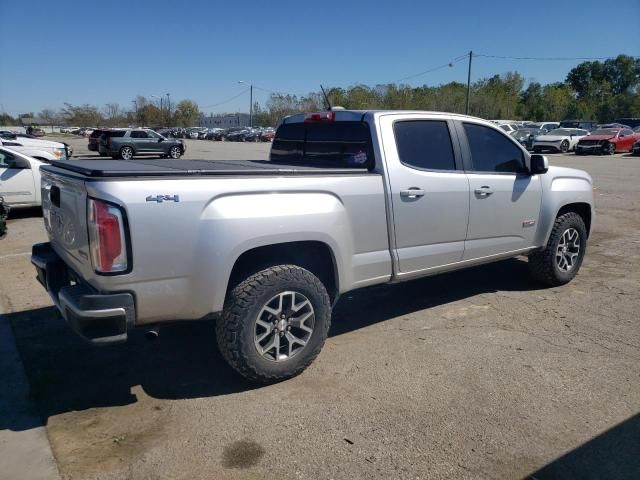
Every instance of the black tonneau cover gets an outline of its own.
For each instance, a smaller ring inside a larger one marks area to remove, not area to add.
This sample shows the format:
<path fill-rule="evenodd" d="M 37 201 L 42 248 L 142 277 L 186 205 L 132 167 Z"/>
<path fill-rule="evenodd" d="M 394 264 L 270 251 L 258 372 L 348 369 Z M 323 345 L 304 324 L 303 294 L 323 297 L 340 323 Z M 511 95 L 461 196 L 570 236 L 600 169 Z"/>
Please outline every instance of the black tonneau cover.
<path fill-rule="evenodd" d="M 94 178 L 113 177 L 168 176 L 216 176 L 227 175 L 263 175 L 296 174 L 304 175 L 317 174 L 345 174 L 364 173 L 368 172 L 366 168 L 334 168 L 316 165 L 288 164 L 276 163 L 264 160 L 243 161 L 237 160 L 175 160 L 169 159 L 147 160 L 102 160 L 74 160 L 54 161 L 50 162 L 53 166 Z"/>

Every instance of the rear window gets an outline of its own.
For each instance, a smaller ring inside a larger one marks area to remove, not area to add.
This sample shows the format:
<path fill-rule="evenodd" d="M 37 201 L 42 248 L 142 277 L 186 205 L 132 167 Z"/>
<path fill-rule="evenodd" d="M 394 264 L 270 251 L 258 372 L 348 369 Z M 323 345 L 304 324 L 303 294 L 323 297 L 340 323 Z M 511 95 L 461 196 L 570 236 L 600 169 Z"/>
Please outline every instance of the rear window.
<path fill-rule="evenodd" d="M 275 163 L 294 164 L 301 164 L 334 168 L 363 168 L 372 169 L 375 164 L 372 148 L 369 126 L 363 122 L 336 122 L 334 123 L 302 123 L 284 124 L 279 127 L 276 133 L 271 150 L 270 160 Z"/>
<path fill-rule="evenodd" d="M 91 133 L 90 138 L 96 138 L 100 137 L 103 132 L 102 130 L 95 130 Z"/>

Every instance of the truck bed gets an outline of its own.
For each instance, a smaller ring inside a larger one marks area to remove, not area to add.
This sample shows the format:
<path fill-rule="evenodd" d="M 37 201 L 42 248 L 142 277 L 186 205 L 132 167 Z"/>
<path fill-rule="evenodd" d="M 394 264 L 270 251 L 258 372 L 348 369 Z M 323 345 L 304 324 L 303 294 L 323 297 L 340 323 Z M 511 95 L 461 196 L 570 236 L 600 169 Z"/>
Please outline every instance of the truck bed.
<path fill-rule="evenodd" d="M 338 168 L 322 165 L 288 164 L 279 163 L 263 160 L 184 160 L 162 159 L 149 159 L 123 160 L 101 159 L 99 160 L 77 160 L 51 161 L 52 166 L 77 173 L 91 178 L 165 176 L 176 177 L 191 176 L 260 175 L 316 175 L 359 174 L 368 173 L 367 168 Z"/>

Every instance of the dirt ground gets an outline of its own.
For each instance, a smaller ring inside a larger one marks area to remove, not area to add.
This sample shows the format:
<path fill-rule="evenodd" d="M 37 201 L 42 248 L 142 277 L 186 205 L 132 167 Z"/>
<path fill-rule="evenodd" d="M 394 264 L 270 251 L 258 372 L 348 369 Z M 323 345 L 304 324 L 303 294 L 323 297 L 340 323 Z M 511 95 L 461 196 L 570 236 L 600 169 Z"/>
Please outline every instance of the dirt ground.
<path fill-rule="evenodd" d="M 295 379 L 263 388 L 247 384 L 226 366 L 216 349 L 211 323 L 184 324 L 163 328 L 157 341 L 149 342 L 136 330 L 125 345 L 101 348 L 88 347 L 67 328 L 36 281 L 29 260 L 30 245 L 46 239 L 39 210 L 16 213 L 9 222 L 10 235 L 0 243 L 0 306 L 8 313 L 29 380 L 62 476 L 67 479 L 217 479 L 524 478 L 640 478 L 640 268 L 640 159 L 618 154 L 613 157 L 558 156 L 550 156 L 551 164 L 584 168 L 594 177 L 598 217 L 581 272 L 571 284 L 558 288 L 542 288 L 528 279 L 526 259 L 516 259 L 403 284 L 368 288 L 343 296 L 335 309 L 330 336 L 320 356 L 308 370 Z M 10 421 L 0 429 L 27 428 Z"/>

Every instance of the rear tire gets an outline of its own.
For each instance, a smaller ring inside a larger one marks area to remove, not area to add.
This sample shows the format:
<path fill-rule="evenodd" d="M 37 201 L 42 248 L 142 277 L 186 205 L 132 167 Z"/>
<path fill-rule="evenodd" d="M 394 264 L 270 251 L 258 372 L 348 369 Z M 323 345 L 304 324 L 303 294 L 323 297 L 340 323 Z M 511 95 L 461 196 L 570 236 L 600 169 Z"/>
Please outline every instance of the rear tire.
<path fill-rule="evenodd" d="M 216 324 L 217 343 L 223 356 L 232 368 L 249 380 L 262 383 L 271 383 L 290 378 L 300 373 L 309 366 L 319 353 L 327 337 L 330 324 L 331 312 L 330 299 L 322 282 L 308 270 L 294 265 L 278 265 L 263 270 L 249 277 L 234 287 L 227 297 L 222 315 Z"/>
<path fill-rule="evenodd" d="M 558 286 L 570 282 L 577 274 L 581 266 L 586 249 L 587 233 L 584 221 L 576 212 L 569 212 L 556 218 L 552 231 L 546 246 L 543 250 L 532 253 L 529 257 L 529 269 L 534 279 L 548 286 Z"/>
<path fill-rule="evenodd" d="M 130 160 L 134 157 L 134 152 L 132 148 L 128 146 L 125 146 L 120 149 L 119 154 L 120 158 L 124 160 Z"/>
<path fill-rule="evenodd" d="M 569 150 L 569 142 L 566 140 L 565 140 L 561 143 L 560 148 L 561 153 L 567 153 Z"/>

